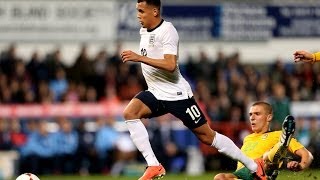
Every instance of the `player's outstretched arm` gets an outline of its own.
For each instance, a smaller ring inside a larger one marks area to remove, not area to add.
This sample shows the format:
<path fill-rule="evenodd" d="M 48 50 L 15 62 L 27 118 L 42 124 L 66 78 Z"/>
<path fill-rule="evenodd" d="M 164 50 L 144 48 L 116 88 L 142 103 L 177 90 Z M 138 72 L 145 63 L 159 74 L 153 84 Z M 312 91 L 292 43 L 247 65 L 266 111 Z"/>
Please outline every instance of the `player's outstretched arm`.
<path fill-rule="evenodd" d="M 294 61 L 297 62 L 306 62 L 313 63 L 317 61 L 320 61 L 320 52 L 314 53 L 313 54 L 309 52 L 302 50 L 298 50 L 300 51 L 296 51 L 293 55 L 294 55 Z"/>
<path fill-rule="evenodd" d="M 160 69 L 166 70 L 170 72 L 172 72 L 176 69 L 177 63 L 177 59 L 176 55 L 169 54 L 165 54 L 164 57 L 164 59 L 156 59 L 150 58 L 146 56 L 139 55 L 132 51 L 128 50 L 121 52 L 121 57 L 123 62 L 131 61 L 134 62 L 141 62 Z"/>
<path fill-rule="evenodd" d="M 305 148 L 303 148 L 298 150 L 294 153 L 297 155 L 302 158 L 300 162 L 294 161 L 288 162 L 287 164 L 287 168 L 292 171 L 300 171 L 305 169 L 309 167 L 313 159 L 313 157 L 311 153 Z"/>

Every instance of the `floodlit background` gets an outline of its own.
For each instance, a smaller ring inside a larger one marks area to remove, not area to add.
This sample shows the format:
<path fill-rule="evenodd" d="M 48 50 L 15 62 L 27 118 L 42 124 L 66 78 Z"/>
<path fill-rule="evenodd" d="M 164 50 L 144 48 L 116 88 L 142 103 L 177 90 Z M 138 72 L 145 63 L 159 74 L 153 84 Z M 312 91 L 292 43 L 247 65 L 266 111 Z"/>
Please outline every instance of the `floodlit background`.
<path fill-rule="evenodd" d="M 22 172 L 31 172 L 40 176 L 49 177 L 55 175 L 77 175 L 85 177 L 92 175 L 102 175 L 108 177 L 137 177 L 144 171 L 145 163 L 130 139 L 121 113 L 128 102 L 135 94 L 146 88 L 139 64 L 121 62 L 119 55 L 122 50 L 129 49 L 139 52 L 139 24 L 136 18 L 135 0 L 0 0 L 0 177 L 6 178 L 15 177 Z M 295 116 L 297 124 L 295 137 L 312 152 L 315 158 L 311 168 L 319 168 L 320 135 L 319 130 L 320 68 L 319 64 L 297 64 L 293 62 L 293 54 L 295 50 L 319 51 L 320 29 L 320 3 L 316 1 L 291 0 L 279 1 L 249 0 L 245 1 L 173 0 L 163 0 L 162 14 L 165 19 L 172 22 L 178 30 L 180 37 L 179 62 L 181 71 L 193 88 L 195 96 L 213 129 L 228 136 L 240 147 L 244 136 L 251 132 L 247 122 L 247 109 L 253 101 L 263 100 L 270 102 L 274 107 L 275 112 L 272 128 L 279 129 L 285 116 L 291 114 Z M 233 171 L 237 163 L 200 143 L 193 134 L 177 119 L 170 115 L 143 121 L 148 129 L 152 145 L 157 156 L 170 174 L 202 175 L 214 171 Z"/>

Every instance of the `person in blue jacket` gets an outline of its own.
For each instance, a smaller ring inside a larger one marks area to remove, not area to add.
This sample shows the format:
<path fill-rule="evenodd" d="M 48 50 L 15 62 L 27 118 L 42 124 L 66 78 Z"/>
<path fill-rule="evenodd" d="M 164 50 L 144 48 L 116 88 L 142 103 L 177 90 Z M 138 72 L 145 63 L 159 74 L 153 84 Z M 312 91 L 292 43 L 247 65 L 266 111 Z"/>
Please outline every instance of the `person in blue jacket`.
<path fill-rule="evenodd" d="M 21 154 L 20 163 L 20 173 L 27 172 L 38 174 L 47 174 L 52 173 L 53 169 L 53 165 L 54 159 L 56 153 L 57 145 L 55 135 L 52 133 L 48 132 L 47 125 L 47 121 L 43 120 L 39 120 L 37 123 L 37 129 L 29 134 L 26 144 L 21 149 L 20 156 Z"/>
<path fill-rule="evenodd" d="M 78 164 L 76 154 L 79 142 L 79 138 L 78 133 L 74 130 L 72 122 L 68 119 L 64 117 L 59 117 L 58 120 L 59 129 L 55 134 L 57 143 L 56 156 L 56 160 L 55 169 L 58 173 L 71 174 L 76 172 L 77 162 Z"/>

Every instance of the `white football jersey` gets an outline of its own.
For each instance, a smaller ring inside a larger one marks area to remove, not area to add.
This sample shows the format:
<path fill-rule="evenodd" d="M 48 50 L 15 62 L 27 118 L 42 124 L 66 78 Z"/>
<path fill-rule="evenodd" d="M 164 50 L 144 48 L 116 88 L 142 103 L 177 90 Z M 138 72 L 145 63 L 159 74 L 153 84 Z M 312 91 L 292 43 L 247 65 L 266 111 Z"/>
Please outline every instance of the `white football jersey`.
<path fill-rule="evenodd" d="M 153 67 L 141 62 L 142 72 L 148 86 L 148 89 L 157 99 L 162 100 L 172 101 L 186 99 L 193 96 L 191 88 L 188 82 L 184 78 L 181 74 L 179 68 L 177 60 L 177 66 L 174 72 L 171 72 Z M 147 28 L 141 28 L 140 31 L 141 38 L 140 43 L 140 49 L 141 55 L 146 56 L 150 58 L 157 59 L 164 59 L 164 54 L 172 54 L 178 57 L 178 53 L 179 37 L 177 32 L 174 26 L 169 22 L 163 20 L 160 25 L 151 31 L 147 31 Z"/>

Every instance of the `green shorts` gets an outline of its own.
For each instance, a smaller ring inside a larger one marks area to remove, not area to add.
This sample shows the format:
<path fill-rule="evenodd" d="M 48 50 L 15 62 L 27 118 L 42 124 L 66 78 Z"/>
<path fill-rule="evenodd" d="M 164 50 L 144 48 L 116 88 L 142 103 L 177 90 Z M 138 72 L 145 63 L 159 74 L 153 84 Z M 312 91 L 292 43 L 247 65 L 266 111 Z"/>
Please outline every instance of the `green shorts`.
<path fill-rule="evenodd" d="M 254 176 L 253 175 L 248 168 L 244 167 L 232 173 L 236 176 L 237 176 L 237 178 L 245 180 L 254 180 Z"/>

